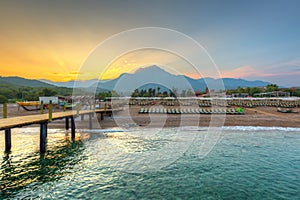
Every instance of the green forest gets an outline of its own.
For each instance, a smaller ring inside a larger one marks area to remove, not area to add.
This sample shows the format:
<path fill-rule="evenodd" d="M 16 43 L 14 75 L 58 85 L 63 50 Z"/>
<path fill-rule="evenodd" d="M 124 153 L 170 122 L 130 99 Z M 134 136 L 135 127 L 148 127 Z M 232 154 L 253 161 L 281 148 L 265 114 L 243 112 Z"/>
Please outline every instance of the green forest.
<path fill-rule="evenodd" d="M 65 96 L 69 96 L 71 95 L 73 90 L 70 88 L 59 87 L 49 88 L 41 87 L 17 86 L 6 84 L 0 84 L 0 103 L 10 102 L 23 101 L 34 101 L 39 100 L 39 96 L 53 96 L 58 95 Z"/>
<path fill-rule="evenodd" d="M 228 90 L 227 89 L 226 94 L 230 95 L 233 94 L 241 94 L 245 93 L 250 95 L 248 96 L 254 96 L 254 94 L 265 92 L 272 92 L 277 91 L 286 92 L 290 94 L 290 96 L 300 96 L 300 88 L 296 88 L 294 89 L 294 93 L 292 93 L 292 88 L 279 88 L 278 85 L 274 84 L 270 84 L 265 87 L 266 88 L 256 87 L 251 87 L 253 88 L 248 87 L 244 88 L 239 87 L 236 89 Z"/>

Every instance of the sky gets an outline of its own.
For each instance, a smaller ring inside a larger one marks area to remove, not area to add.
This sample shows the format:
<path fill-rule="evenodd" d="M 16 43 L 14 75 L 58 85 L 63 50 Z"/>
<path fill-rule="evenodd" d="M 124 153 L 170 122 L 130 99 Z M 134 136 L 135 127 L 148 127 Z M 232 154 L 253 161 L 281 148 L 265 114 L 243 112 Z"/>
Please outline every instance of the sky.
<path fill-rule="evenodd" d="M 133 72 L 140 67 L 159 63 L 171 72 L 188 75 L 194 78 L 199 78 L 203 76 L 214 76 L 210 68 L 213 64 L 202 63 L 200 67 L 201 72 L 197 73 L 189 61 L 180 55 L 174 55 L 170 52 L 157 49 L 133 49 L 129 52 L 115 56 L 117 50 L 131 45 L 126 40 L 110 46 L 108 42 L 104 52 L 95 59 L 91 65 L 98 70 L 93 70 L 83 67 L 100 45 L 123 32 L 131 29 L 147 27 L 159 27 L 177 32 L 191 38 L 201 45 L 205 50 L 200 57 L 206 59 L 212 59 L 218 71 L 214 78 L 227 77 L 269 81 L 282 86 L 300 86 L 300 15 L 300 1 L 268 0 L 253 1 L 239 0 L 199 0 L 195 1 L 183 0 L 146 1 L 141 0 L 99 1 L 35 1 L 31 0 L 23 1 L 12 1 L 0 1 L 0 76 L 17 76 L 34 79 L 46 79 L 54 81 L 68 81 L 78 79 L 90 79 L 94 78 L 109 79 L 115 78 L 125 72 Z M 198 56 L 197 52 L 182 40 L 174 42 L 167 38 L 156 37 L 157 43 L 169 42 L 170 46 L 174 45 L 181 46 L 191 55 Z M 145 40 L 157 36 L 146 34 Z M 108 66 L 105 58 L 110 58 L 111 62 Z M 206 58 L 203 53 L 207 52 Z"/>

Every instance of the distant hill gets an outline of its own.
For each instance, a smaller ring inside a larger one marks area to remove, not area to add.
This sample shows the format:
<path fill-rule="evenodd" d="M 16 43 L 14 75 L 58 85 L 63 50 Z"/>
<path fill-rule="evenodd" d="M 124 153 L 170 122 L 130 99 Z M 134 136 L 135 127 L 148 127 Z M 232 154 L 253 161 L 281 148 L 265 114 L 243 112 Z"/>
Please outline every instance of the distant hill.
<path fill-rule="evenodd" d="M 97 79 L 93 79 L 84 81 L 76 81 L 60 82 L 56 82 L 44 79 L 40 79 L 39 81 L 52 85 L 59 86 L 57 87 L 62 87 L 73 88 L 74 86 L 77 87 L 88 87 L 92 86 L 92 85 L 97 83 L 98 81 Z"/>
<path fill-rule="evenodd" d="M 159 84 L 161 92 L 175 89 L 179 92 L 183 90 L 205 91 L 206 87 L 216 90 L 224 89 L 235 89 L 238 87 L 262 87 L 270 84 L 269 82 L 259 81 L 250 81 L 242 79 L 226 78 L 219 79 L 209 78 L 194 79 L 183 75 L 174 75 L 155 65 L 138 69 L 134 74 L 125 73 L 121 75 L 116 79 L 104 81 L 98 81 L 97 79 L 93 79 L 84 81 L 55 82 L 47 80 L 33 80 L 16 77 L 0 77 L 0 84 L 3 83 L 21 86 L 54 88 L 53 87 L 83 88 L 88 91 L 105 92 L 114 90 L 128 96 L 136 89 L 147 89 L 152 88 L 157 89 Z"/>
<path fill-rule="evenodd" d="M 224 85 L 226 89 L 236 89 L 238 86 L 243 88 L 248 87 L 260 87 L 265 86 L 272 83 L 269 82 L 259 81 L 260 80 L 250 81 L 242 79 L 227 78 L 223 78 Z"/>
<path fill-rule="evenodd" d="M 42 87 L 49 88 L 53 88 L 56 86 L 46 83 L 42 82 L 38 80 L 27 79 L 19 77 L 0 77 L 0 84 L 5 84 L 17 86 L 34 87 Z"/>
<path fill-rule="evenodd" d="M 151 67 L 142 68 L 138 70 L 133 74 L 125 73 L 115 79 L 108 81 L 99 83 L 98 87 L 109 90 L 113 90 L 125 92 L 134 91 L 134 89 L 139 88 L 145 87 L 145 89 L 151 87 L 151 84 L 155 89 L 157 84 L 164 86 L 164 88 L 162 91 L 166 89 L 171 89 L 175 88 L 179 91 L 191 89 L 201 91 L 205 91 L 206 87 L 209 87 L 210 89 L 219 90 L 223 88 L 228 89 L 235 89 L 238 87 L 262 87 L 270 84 L 269 82 L 259 81 L 250 81 L 242 79 L 227 78 L 219 79 L 207 78 L 195 79 L 182 75 L 175 75 L 168 72 L 164 70 L 157 66 L 149 66 Z"/>

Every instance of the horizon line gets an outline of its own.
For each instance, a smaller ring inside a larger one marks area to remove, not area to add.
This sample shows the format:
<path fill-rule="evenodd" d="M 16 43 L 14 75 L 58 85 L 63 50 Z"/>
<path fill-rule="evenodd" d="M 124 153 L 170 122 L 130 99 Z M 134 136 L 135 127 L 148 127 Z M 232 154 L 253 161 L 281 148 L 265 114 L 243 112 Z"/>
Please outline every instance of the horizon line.
<path fill-rule="evenodd" d="M 42 80 L 49 81 L 57 83 L 58 82 L 65 83 L 73 81 L 85 81 L 94 80 L 105 81 L 109 81 L 117 79 L 121 76 L 125 74 L 135 74 L 133 73 L 122 73 L 121 75 L 116 78 L 110 79 L 101 79 L 97 78 L 85 79 L 71 79 L 67 81 L 53 81 L 49 79 L 45 78 L 32 78 L 20 76 L 14 75 L 6 76 L 0 75 L 0 78 L 21 78 L 29 80 L 33 80 L 42 81 Z M 238 77 L 222 77 L 218 78 L 208 77 L 197 78 L 193 78 L 187 75 L 182 74 L 178 75 L 173 74 L 171 75 L 178 76 L 184 76 L 195 80 L 206 79 L 212 79 L 216 80 L 221 79 L 238 79 L 250 81 L 257 81 L 268 82 L 270 81 L 265 81 L 257 79 L 253 80 L 250 80 L 246 78 Z"/>

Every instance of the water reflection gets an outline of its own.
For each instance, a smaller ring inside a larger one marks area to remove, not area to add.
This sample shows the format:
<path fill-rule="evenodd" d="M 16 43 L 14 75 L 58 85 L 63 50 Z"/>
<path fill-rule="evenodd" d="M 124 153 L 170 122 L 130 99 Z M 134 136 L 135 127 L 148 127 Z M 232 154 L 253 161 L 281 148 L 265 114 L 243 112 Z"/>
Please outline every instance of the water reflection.
<path fill-rule="evenodd" d="M 73 167 L 79 162 L 84 160 L 87 158 L 83 155 L 84 147 L 83 142 L 78 139 L 73 140 L 69 140 L 69 136 L 64 139 L 56 140 L 48 142 L 47 152 L 44 154 L 39 153 L 39 151 L 30 152 L 22 153 L 19 155 L 12 153 L 5 153 L 0 167 L 0 199 L 6 197 L 31 184 L 41 184 L 47 182 L 54 181 L 59 179 L 70 172 Z"/>

